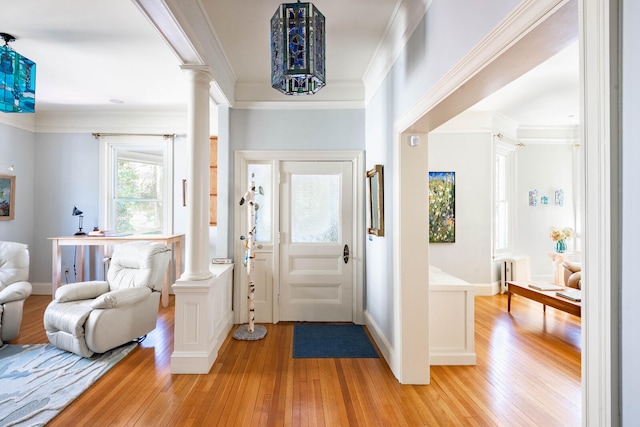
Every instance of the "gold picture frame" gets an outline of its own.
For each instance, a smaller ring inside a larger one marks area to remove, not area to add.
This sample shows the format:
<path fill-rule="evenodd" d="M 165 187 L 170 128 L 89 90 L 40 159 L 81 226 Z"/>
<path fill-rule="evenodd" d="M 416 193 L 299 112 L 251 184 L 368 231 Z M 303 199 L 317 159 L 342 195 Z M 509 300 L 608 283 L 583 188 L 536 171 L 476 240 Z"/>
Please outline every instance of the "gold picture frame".
<path fill-rule="evenodd" d="M 372 169 L 367 171 L 367 176 L 369 195 L 369 226 L 367 230 L 368 234 L 379 236 L 384 236 L 384 207 L 383 178 L 383 166 L 378 164 Z"/>
<path fill-rule="evenodd" d="M 13 220 L 15 215 L 15 176 L 11 175 L 0 175 L 0 220 Z"/>

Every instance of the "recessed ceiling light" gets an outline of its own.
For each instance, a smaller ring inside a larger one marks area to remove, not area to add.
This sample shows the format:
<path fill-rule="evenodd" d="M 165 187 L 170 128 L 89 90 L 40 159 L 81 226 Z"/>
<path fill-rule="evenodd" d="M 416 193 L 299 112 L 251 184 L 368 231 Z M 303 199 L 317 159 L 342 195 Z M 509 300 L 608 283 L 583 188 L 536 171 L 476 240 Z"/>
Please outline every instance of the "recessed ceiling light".
<path fill-rule="evenodd" d="M 109 100 L 111 103 L 118 104 L 123 104 L 124 102 L 123 100 L 117 99 L 111 99 Z"/>

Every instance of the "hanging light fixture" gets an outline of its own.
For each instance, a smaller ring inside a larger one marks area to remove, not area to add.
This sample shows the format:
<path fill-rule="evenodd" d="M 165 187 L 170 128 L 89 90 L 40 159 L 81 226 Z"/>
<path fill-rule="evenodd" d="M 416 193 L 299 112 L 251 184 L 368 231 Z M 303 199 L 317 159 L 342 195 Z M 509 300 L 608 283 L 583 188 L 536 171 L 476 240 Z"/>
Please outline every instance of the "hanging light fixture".
<path fill-rule="evenodd" d="M 33 113 L 35 110 L 35 88 L 36 66 L 34 62 L 12 50 L 7 44 L 16 40 L 14 36 L 6 33 L 0 33 L 0 37 L 5 41 L 5 45 L 0 47 L 0 111 L 6 112 Z"/>
<path fill-rule="evenodd" d="M 271 19 L 271 79 L 272 87 L 287 95 L 297 95 L 314 94 L 326 85 L 325 64 L 325 16 L 311 3 L 302 3 L 298 0 L 298 3 L 285 3 L 280 5 Z"/>

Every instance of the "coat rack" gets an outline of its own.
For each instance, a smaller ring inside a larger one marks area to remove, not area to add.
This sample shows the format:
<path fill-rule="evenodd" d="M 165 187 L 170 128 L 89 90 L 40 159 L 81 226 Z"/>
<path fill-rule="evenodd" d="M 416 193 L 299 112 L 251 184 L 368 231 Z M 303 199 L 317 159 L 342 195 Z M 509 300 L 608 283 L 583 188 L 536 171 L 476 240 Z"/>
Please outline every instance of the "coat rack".
<path fill-rule="evenodd" d="M 255 255 L 254 252 L 256 228 L 256 217 L 259 206 L 255 201 L 255 187 L 254 174 L 252 174 L 249 188 L 239 202 L 241 206 L 246 203 L 247 207 L 248 225 L 248 231 L 247 236 L 241 236 L 241 240 L 245 241 L 245 251 L 244 266 L 246 267 L 248 279 L 248 297 L 247 304 L 249 323 L 239 326 L 233 334 L 233 338 L 239 340 L 258 340 L 264 338 L 267 331 L 265 326 L 254 324 L 255 318 L 255 284 L 253 276 Z"/>

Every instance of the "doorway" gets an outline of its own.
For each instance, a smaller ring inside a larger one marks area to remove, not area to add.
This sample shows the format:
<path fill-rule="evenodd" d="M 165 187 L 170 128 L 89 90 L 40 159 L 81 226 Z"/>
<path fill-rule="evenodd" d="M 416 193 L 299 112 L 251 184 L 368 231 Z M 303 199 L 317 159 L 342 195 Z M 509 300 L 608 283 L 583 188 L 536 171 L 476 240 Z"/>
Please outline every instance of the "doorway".
<path fill-rule="evenodd" d="M 350 161 L 332 162 L 282 162 L 280 172 L 281 197 L 280 204 L 280 274 L 279 317 L 283 321 L 351 322 L 353 318 L 353 280 L 351 254 L 353 227 L 353 203 L 352 166 Z"/>
<path fill-rule="evenodd" d="M 253 178 L 256 190 L 256 201 L 259 206 L 256 217 L 256 239 L 253 278 L 255 285 L 255 318 L 257 323 L 276 323 L 280 321 L 351 321 L 362 325 L 364 317 L 363 291 L 364 263 L 364 190 L 365 176 L 362 152 L 293 152 L 237 151 L 235 157 L 235 198 L 239 200 Z M 245 323 L 248 319 L 247 310 L 243 309 L 247 298 L 248 278 L 246 269 L 243 265 L 245 248 L 242 243 L 234 245 L 235 270 L 234 275 L 234 323 Z M 235 212 L 234 242 L 240 242 L 245 233 L 248 211 L 236 203 Z"/>

